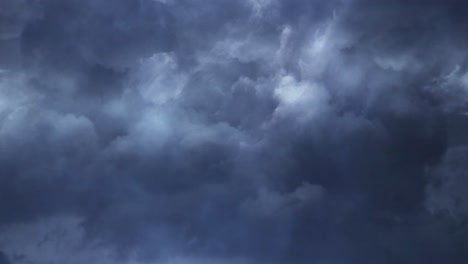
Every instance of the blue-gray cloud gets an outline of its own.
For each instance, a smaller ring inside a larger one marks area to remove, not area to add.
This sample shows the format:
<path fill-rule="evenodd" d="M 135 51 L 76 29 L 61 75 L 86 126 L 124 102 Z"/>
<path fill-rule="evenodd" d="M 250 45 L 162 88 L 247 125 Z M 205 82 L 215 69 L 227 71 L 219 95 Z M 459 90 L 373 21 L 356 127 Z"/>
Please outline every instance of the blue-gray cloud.
<path fill-rule="evenodd" d="M 0 263 L 135 263 L 234 263 L 238 264 L 287 263 L 465 263 L 468 259 L 466 247 L 466 165 L 466 114 L 468 83 L 464 29 L 467 23 L 461 11 L 466 6 L 460 1 L 389 1 L 345 0 L 340 1 L 264 0 L 221 1 L 151 0 L 114 1 L 0 0 L 0 51 Z"/>

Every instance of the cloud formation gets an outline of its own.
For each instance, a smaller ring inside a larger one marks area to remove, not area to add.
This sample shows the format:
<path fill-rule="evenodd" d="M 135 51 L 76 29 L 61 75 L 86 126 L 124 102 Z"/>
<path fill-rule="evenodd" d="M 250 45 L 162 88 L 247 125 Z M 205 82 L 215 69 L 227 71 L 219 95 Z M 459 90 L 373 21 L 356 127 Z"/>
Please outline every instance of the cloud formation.
<path fill-rule="evenodd" d="M 108 264 L 129 263 L 194 264 L 203 263 L 252 264 L 275 263 L 281 264 L 434 263 L 465 263 L 468 259 L 466 218 L 468 213 L 466 151 L 468 83 L 465 29 L 468 23 L 462 11 L 467 6 L 461 1 L 401 1 L 335 0 L 331 1 L 277 0 L 130 0 L 103 1 L 81 0 L 0 0 L 0 263 L 103 263 Z"/>

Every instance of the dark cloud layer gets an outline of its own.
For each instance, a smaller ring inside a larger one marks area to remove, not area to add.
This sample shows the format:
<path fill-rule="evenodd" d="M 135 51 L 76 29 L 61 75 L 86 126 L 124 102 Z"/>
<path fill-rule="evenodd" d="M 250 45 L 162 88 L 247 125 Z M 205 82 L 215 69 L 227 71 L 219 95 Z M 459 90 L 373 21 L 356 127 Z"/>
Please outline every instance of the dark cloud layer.
<path fill-rule="evenodd" d="M 465 31 L 468 21 L 463 12 L 467 6 L 461 1 L 339 0 L 335 1 L 269 0 L 215 1 L 162 0 L 70 1 L 48 0 L 0 0 L 0 263 L 113 263 L 146 263 L 177 264 L 220 263 L 252 264 L 275 263 L 299 264 L 416 263 L 466 263 L 468 259 L 467 144 L 468 73 Z"/>

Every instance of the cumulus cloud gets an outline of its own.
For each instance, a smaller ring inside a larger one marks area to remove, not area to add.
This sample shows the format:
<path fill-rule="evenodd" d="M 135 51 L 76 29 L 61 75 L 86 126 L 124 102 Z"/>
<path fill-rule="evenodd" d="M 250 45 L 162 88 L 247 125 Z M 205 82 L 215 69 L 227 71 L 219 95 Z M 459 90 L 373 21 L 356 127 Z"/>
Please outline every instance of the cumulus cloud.
<path fill-rule="evenodd" d="M 0 263 L 149 263 L 172 264 L 222 263 L 244 264 L 282 263 L 466 263 L 466 231 L 467 203 L 466 194 L 467 95 L 466 42 L 463 32 L 467 22 L 461 11 L 466 6 L 460 1 L 386 1 L 350 0 L 332 1 L 274 0 L 210 1 L 166 0 L 68 1 L 0 0 Z"/>

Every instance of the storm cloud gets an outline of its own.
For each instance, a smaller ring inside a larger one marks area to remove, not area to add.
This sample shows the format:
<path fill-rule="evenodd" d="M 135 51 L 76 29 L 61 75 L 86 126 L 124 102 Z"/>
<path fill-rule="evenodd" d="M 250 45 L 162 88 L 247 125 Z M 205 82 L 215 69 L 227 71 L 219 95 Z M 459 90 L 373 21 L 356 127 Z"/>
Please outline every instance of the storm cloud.
<path fill-rule="evenodd" d="M 257 264 L 466 263 L 468 259 L 468 115 L 468 48 L 466 5 L 463 1 L 337 0 L 328 1 L 310 0 L 97 0 L 0 0 L 0 264 L 90 263 L 227 264 Z"/>

